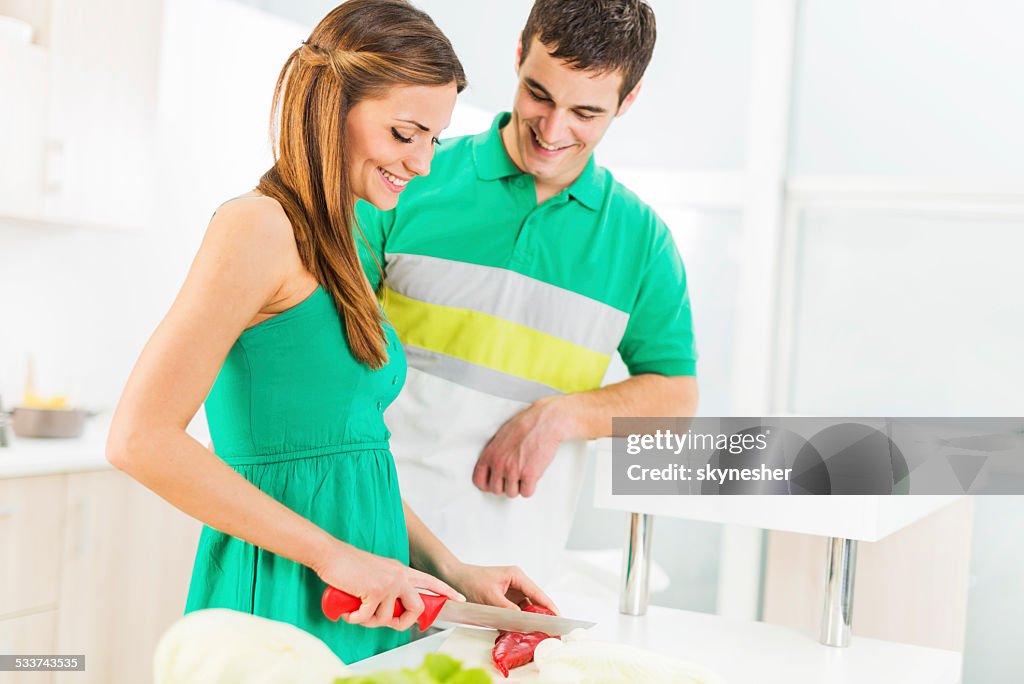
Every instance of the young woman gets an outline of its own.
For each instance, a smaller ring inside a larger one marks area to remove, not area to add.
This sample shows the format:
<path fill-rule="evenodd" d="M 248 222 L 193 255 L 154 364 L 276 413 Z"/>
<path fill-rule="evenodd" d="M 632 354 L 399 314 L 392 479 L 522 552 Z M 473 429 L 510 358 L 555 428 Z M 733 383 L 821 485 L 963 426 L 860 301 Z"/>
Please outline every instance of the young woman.
<path fill-rule="evenodd" d="M 353 227 L 354 202 L 361 198 L 381 209 L 393 209 L 405 184 L 429 172 L 433 148 L 465 83 L 463 70 L 448 40 L 426 15 L 401 0 L 351 0 L 332 11 L 288 59 L 278 81 L 274 101 L 275 162 L 252 193 L 224 204 L 216 213 L 179 295 L 145 348 L 129 380 L 114 417 L 107 448 L 110 461 L 204 524 L 186 608 L 226 607 L 296 624 L 321 638 L 347 663 L 402 644 L 422 607 L 419 589 L 452 597 L 506 606 L 525 598 L 550 607 L 548 598 L 516 567 L 486 568 L 461 564 L 402 503 L 382 415 L 405 381 L 405 355 L 361 269 Z M 320 596 L 327 583 L 360 597 L 362 606 L 336 624 L 321 615 Z M 216 456 L 184 431 L 204 399 Z M 407 608 L 399 618 L 391 616 L 396 598 Z"/>

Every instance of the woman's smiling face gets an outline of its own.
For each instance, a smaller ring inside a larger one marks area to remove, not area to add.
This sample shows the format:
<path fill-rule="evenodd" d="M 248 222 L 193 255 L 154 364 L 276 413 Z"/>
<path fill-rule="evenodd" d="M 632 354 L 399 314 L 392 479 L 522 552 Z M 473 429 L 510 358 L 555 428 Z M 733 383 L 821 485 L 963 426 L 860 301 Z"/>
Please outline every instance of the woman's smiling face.
<path fill-rule="evenodd" d="M 395 208 L 400 193 L 412 178 L 428 174 L 436 142 L 442 130 L 448 126 L 457 96 L 456 83 L 437 86 L 398 86 L 390 88 L 383 97 L 360 101 L 347 114 L 345 135 L 349 180 L 354 195 L 385 211 Z"/>

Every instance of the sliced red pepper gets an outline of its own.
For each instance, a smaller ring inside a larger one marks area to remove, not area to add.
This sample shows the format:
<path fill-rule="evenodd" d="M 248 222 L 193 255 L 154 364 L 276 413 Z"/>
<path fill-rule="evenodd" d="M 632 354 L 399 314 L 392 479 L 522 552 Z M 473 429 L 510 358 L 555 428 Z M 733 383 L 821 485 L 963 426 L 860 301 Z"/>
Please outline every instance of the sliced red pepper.
<path fill-rule="evenodd" d="M 499 631 L 492 653 L 492 659 L 497 669 L 507 678 L 510 670 L 529 663 L 533 661 L 535 649 L 540 642 L 551 637 L 545 633 L 537 631 L 528 633 Z M 524 607 L 523 611 L 550 615 L 555 615 L 552 611 L 539 606 L 532 605 Z"/>

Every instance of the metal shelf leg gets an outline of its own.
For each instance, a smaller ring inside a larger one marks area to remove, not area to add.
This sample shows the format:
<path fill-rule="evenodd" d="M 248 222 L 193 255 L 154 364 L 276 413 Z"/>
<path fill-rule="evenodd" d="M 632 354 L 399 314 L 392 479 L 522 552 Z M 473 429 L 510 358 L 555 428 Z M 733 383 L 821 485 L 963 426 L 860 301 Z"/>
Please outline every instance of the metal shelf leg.
<path fill-rule="evenodd" d="M 826 573 L 826 589 L 820 636 L 820 642 L 828 646 L 845 647 L 849 645 L 851 632 L 853 599 L 856 559 L 857 541 L 849 539 L 830 537 Z"/>
<path fill-rule="evenodd" d="M 649 514 L 631 513 L 628 543 L 625 551 L 622 575 L 622 585 L 620 589 L 620 613 L 628 615 L 645 615 L 648 604 L 648 595 L 651 560 L 651 544 L 654 516 Z"/>

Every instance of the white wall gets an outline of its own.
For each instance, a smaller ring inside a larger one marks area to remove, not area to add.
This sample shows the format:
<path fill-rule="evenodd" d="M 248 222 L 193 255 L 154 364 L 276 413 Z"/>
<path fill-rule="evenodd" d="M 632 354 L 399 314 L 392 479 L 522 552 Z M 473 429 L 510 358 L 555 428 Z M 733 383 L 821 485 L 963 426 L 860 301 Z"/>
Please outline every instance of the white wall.
<path fill-rule="evenodd" d="M 96 410 L 110 410 L 145 339 L 170 301 L 172 281 L 181 277 L 176 268 L 185 258 L 172 242 L 147 235 L 25 224 L 0 219 L 0 287 L 5 292 L 0 324 L 0 392 L 6 407 L 20 402 L 26 375 L 26 359 L 30 353 L 34 356 L 37 390 L 44 394 L 69 394 L 73 403 Z"/>

